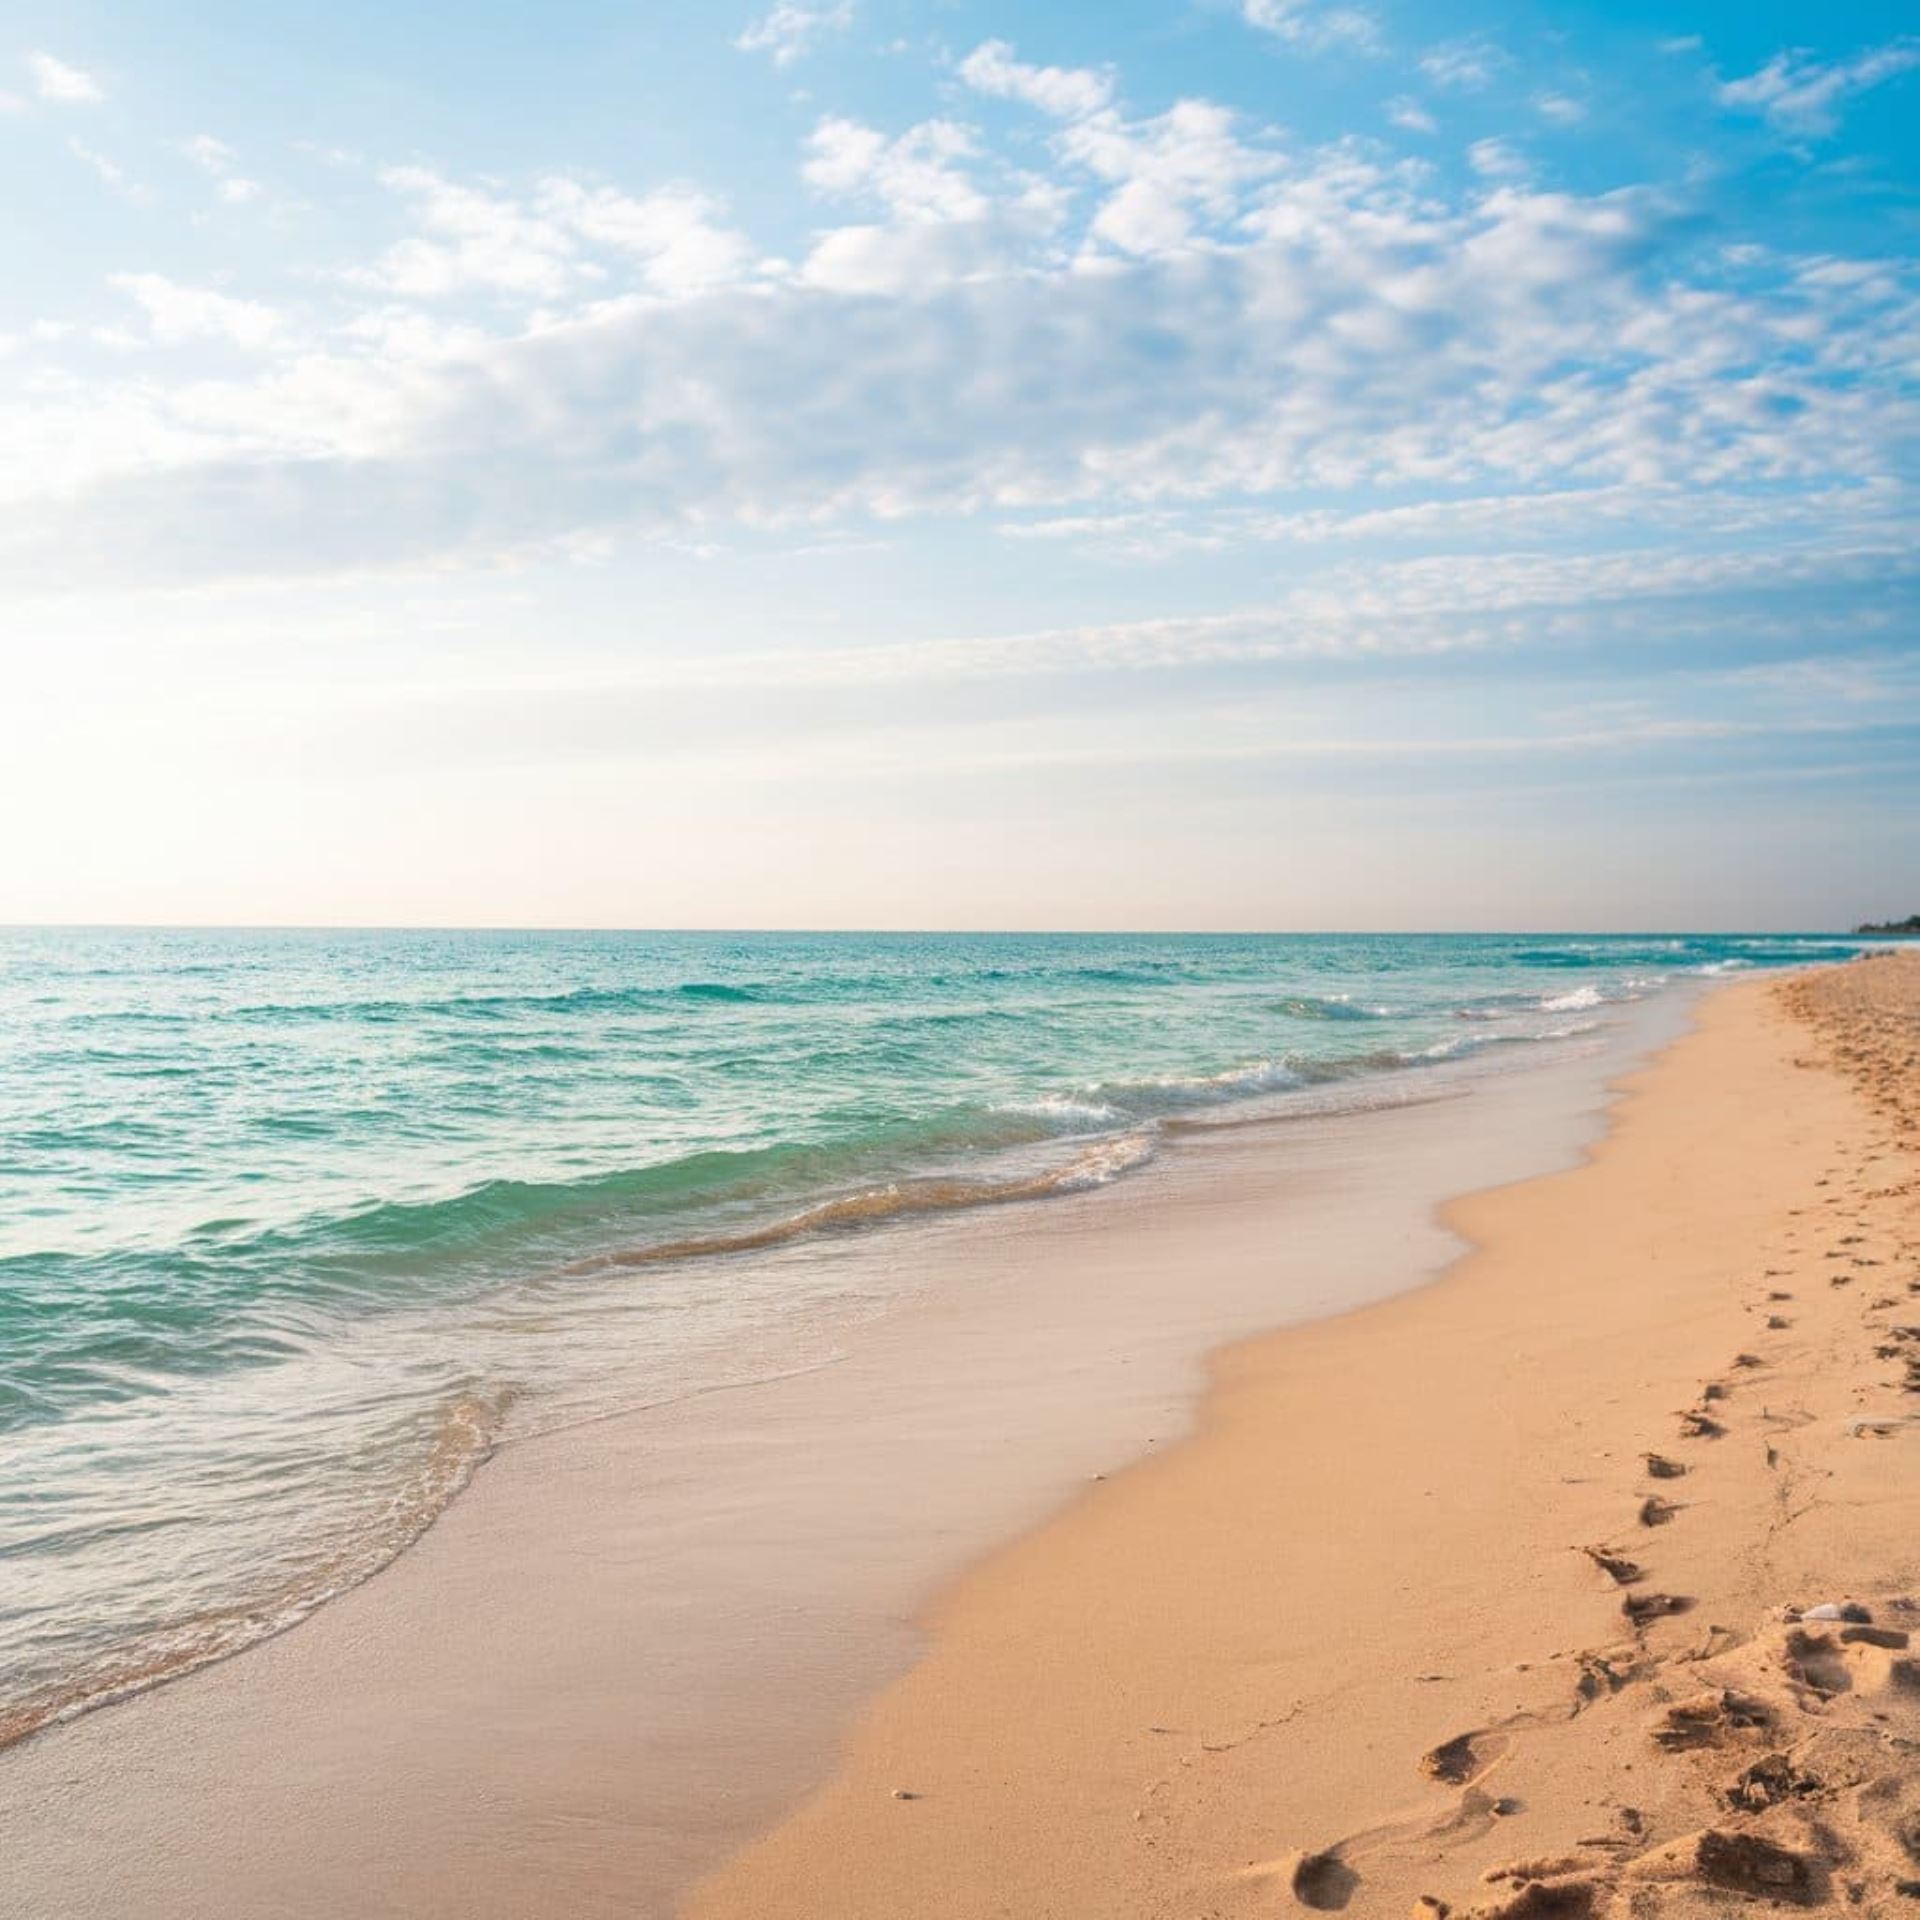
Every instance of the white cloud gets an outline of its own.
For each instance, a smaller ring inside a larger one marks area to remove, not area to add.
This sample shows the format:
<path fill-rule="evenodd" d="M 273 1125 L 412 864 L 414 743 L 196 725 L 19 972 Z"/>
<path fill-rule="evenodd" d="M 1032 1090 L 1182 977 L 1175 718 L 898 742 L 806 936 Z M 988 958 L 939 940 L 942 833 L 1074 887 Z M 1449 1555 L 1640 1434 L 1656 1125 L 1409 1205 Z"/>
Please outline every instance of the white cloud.
<path fill-rule="evenodd" d="M 803 173 L 808 185 L 831 196 L 876 198 L 895 219 L 905 221 L 965 221 L 985 218 L 991 205 L 964 168 L 978 153 L 976 139 L 968 128 L 946 120 L 925 121 L 892 140 L 871 127 L 841 116 L 822 118 L 810 137 Z"/>
<path fill-rule="evenodd" d="M 415 559 L 542 550 L 585 533 L 708 542 L 730 527 L 851 530 L 918 514 L 1106 521 L 1100 539 L 1173 553 L 1255 538 L 1246 502 L 1295 521 L 1314 501 L 1541 490 L 1647 499 L 1889 478 L 1920 423 L 1908 373 L 1920 296 L 1898 262 L 1751 255 L 1736 270 L 1656 193 L 1578 195 L 1527 189 L 1496 144 L 1473 151 L 1486 179 L 1450 193 L 1419 163 L 1390 164 L 1364 146 L 1291 153 L 1210 101 L 1189 101 L 1139 121 L 1109 107 L 1053 131 L 1060 178 L 1041 187 L 997 162 L 972 129 L 936 120 L 892 136 L 849 119 L 822 120 L 807 147 L 809 184 L 871 210 L 821 235 L 803 267 L 752 266 L 711 199 L 690 186 L 636 194 L 560 177 L 517 189 L 407 169 L 390 175 L 414 230 L 345 285 L 376 289 L 361 314 L 276 326 L 270 308 L 151 276 L 125 284 L 159 334 L 234 348 L 289 342 L 259 367 L 47 382 L 0 402 L 0 495 L 23 502 L 0 536 L 11 565 L 62 552 L 65 571 L 382 566 Z M 424 315 L 418 304 L 442 293 L 513 293 L 527 309 L 477 301 Z M 1066 204 L 1061 180 L 1099 188 Z"/>
<path fill-rule="evenodd" d="M 1436 133 L 1438 123 L 1432 114 L 1411 97 L 1401 96 L 1389 102 L 1386 109 L 1387 117 L 1391 123 L 1405 130 L 1425 134 Z"/>
<path fill-rule="evenodd" d="M 258 198 L 264 190 L 257 182 L 234 171 L 238 156 L 230 146 L 213 136 L 202 133 L 180 144 L 181 150 L 217 182 L 216 190 L 220 199 L 229 204 L 244 204 Z"/>
<path fill-rule="evenodd" d="M 1587 116 L 1587 109 L 1584 103 L 1565 94 L 1556 92 L 1543 92 L 1535 96 L 1533 102 L 1536 111 L 1545 119 L 1558 126 L 1572 126 L 1583 122 Z"/>
<path fill-rule="evenodd" d="M 351 277 L 412 299 L 442 299 L 476 290 L 550 302 L 584 289 L 606 289 L 617 268 L 637 269 L 643 288 L 666 297 L 687 297 L 737 278 L 749 252 L 741 236 L 719 223 L 724 210 L 716 198 L 690 186 L 670 185 L 639 197 L 558 175 L 542 181 L 529 200 L 489 186 L 453 182 L 427 168 L 387 169 L 380 178 L 411 203 L 420 229 L 390 246 L 377 264 Z"/>
<path fill-rule="evenodd" d="M 853 224 L 832 229 L 821 236 L 800 268 L 800 277 L 808 284 L 838 292 L 901 295 L 1001 270 L 1007 261 L 1003 233 L 988 221 L 943 222 L 912 220 L 890 225 Z"/>
<path fill-rule="evenodd" d="M 251 353 L 272 345 L 282 329 L 282 317 L 276 310 L 260 302 L 232 297 L 210 289 L 180 285 L 157 273 L 122 273 L 109 276 L 109 285 L 136 302 L 145 313 L 152 339 L 167 344 L 217 340 Z"/>
<path fill-rule="evenodd" d="M 148 189 L 134 179 L 114 160 L 76 138 L 70 138 L 67 143 L 69 152 L 90 170 L 107 186 L 124 197 L 137 203 L 145 203 L 150 197 Z"/>
<path fill-rule="evenodd" d="M 1187 246 L 1200 224 L 1229 218 L 1249 184 L 1274 176 L 1285 163 L 1276 151 L 1240 140 L 1234 111 L 1205 100 L 1181 100 L 1162 115 L 1130 123 L 1111 111 L 1065 128 L 1058 145 L 1064 158 L 1114 187 L 1091 221 L 1090 234 L 1130 255 L 1147 256 Z"/>
<path fill-rule="evenodd" d="M 1521 650 L 1543 640 L 1562 646 L 1615 633 L 1652 603 L 1681 605 L 1745 585 L 1758 592 L 1817 591 L 1913 579 L 1916 564 L 1901 546 L 1772 554 L 1673 552 L 1653 543 L 1599 556 L 1498 551 L 1460 556 L 1337 561 L 1274 597 L 1221 613 L 1160 616 L 904 641 L 631 658 L 501 692 L 606 694 L 751 687 L 759 690 L 1027 680 L 1056 675 L 1158 673 L 1231 665 L 1393 662 Z M 1856 669 L 1836 691 L 1851 703 L 1876 696 Z M 1784 677 L 1783 692 L 1802 693 L 1818 677 L 1804 670 Z M 604 557 L 589 540 L 579 558 Z"/>
<path fill-rule="evenodd" d="M 508 196 L 453 182 L 425 167 L 409 166 L 383 170 L 381 182 L 410 200 L 423 232 L 411 234 L 389 248 L 378 264 L 360 277 L 410 298 L 436 299 L 475 288 L 550 300 L 567 293 L 580 279 L 575 243 L 561 224 L 526 209 Z"/>
<path fill-rule="evenodd" d="M 1382 39 L 1377 19 L 1369 10 L 1349 5 L 1324 5 L 1318 0 L 1243 0 L 1242 13 L 1247 23 L 1290 44 L 1318 51 L 1340 48 L 1365 53 L 1379 52 Z"/>
<path fill-rule="evenodd" d="M 1447 91 L 1472 92 L 1483 90 L 1511 64 L 1509 56 L 1495 43 L 1483 37 L 1472 37 L 1441 44 L 1430 49 L 1421 57 L 1420 66 L 1431 82 Z"/>
<path fill-rule="evenodd" d="M 1760 114 L 1779 130 L 1798 135 L 1823 135 L 1836 129 L 1842 104 L 1852 97 L 1920 66 L 1920 39 L 1900 38 L 1844 61 L 1825 62 L 1802 50 L 1783 51 L 1750 76 L 1722 83 L 1716 93 L 1721 104 L 1732 109 Z"/>
<path fill-rule="evenodd" d="M 798 4 L 793 0 L 782 0 L 771 11 L 745 28 L 733 43 L 740 51 L 769 53 L 776 66 L 788 66 L 808 52 L 814 40 L 828 31 L 844 31 L 852 25 L 854 10 L 851 0 L 823 6 Z"/>
<path fill-rule="evenodd" d="M 26 63 L 36 92 L 43 100 L 58 104 L 98 104 L 106 98 L 103 88 L 90 74 L 43 51 L 36 51 L 26 55 Z"/>
<path fill-rule="evenodd" d="M 1016 269 L 1035 242 L 1057 229 L 1065 210 L 1065 194 L 1055 183 L 989 164 L 972 129 L 944 119 L 924 122 L 893 138 L 851 119 L 830 116 L 820 121 L 809 138 L 803 176 L 817 194 L 874 206 L 885 219 L 838 226 L 821 233 L 798 271 L 804 283 L 845 292 L 924 293 L 941 284 Z"/>
<path fill-rule="evenodd" d="M 721 224 L 722 207 L 712 196 L 687 186 L 668 186 L 637 198 L 605 186 L 586 186 L 568 178 L 553 178 L 542 184 L 539 201 L 543 213 L 585 242 L 602 246 L 640 262 L 648 286 L 667 296 L 687 296 L 736 280 L 746 264 L 749 250 L 743 238 Z"/>
<path fill-rule="evenodd" d="M 235 150 L 214 136 L 203 133 L 194 136 L 182 143 L 182 151 L 204 170 L 217 176 L 229 172 L 237 158 Z"/>
<path fill-rule="evenodd" d="M 1524 178 L 1530 170 L 1528 161 L 1508 142 L 1495 136 L 1473 142 L 1468 149 L 1468 161 L 1473 170 L 1484 178 L 1498 180 L 1510 180 Z"/>
<path fill-rule="evenodd" d="M 980 45 L 960 63 L 958 70 L 963 80 L 978 92 L 1022 102 L 1061 119 L 1081 119 L 1110 105 L 1115 90 L 1111 74 L 1090 69 L 1032 65 L 1018 60 L 1010 43 L 992 39 Z"/>

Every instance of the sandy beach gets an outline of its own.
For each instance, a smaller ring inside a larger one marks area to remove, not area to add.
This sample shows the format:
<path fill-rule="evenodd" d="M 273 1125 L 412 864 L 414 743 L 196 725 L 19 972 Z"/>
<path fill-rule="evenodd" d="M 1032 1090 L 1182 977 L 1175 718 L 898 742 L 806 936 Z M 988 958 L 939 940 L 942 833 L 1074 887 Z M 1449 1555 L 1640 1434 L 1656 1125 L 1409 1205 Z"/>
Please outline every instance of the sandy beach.
<path fill-rule="evenodd" d="M 30 6 L 0 48 L 0 136 L 15 154 L 0 327 L 0 804 L 0 1920 L 1633 1920 L 1795 1909 L 1920 1916 L 1920 3 L 1394 7 L 1376 0 L 839 0 L 298 7 Z"/>
<path fill-rule="evenodd" d="M 834 1364 L 556 1433 L 503 1450 L 412 1552 L 287 1635 L 0 1751 L 0 1835 L 18 1911 L 55 1916 L 389 1915 L 1222 1916 L 1301 1908 L 1381 1913 L 1687 1913 L 1703 1875 L 1777 1896 L 1874 1906 L 1919 1867 L 1898 1838 L 1920 1801 L 1901 1743 L 1920 1732 L 1903 1597 L 1920 1584 L 1906 1358 L 1914 1270 L 1914 1022 L 1920 959 L 1711 990 L 1687 1032 L 1610 1099 L 1608 1078 L 1670 1036 L 1682 1002 L 1562 1061 L 1390 1109 L 1205 1129 L 1115 1190 L 777 1252 L 778 1261 L 828 1260 L 850 1297 L 910 1268 L 925 1284 L 858 1328 Z M 1857 1602 L 1872 1619 L 1793 1624 L 1783 1608 Z"/>
<path fill-rule="evenodd" d="M 1198 1437 L 1108 1483 L 956 1585 L 932 1615 L 932 1649 L 865 1717 L 832 1784 L 697 1893 L 693 1920 L 780 1916 L 1219 1916 L 1343 1908 L 1370 1915 L 1696 1914 L 1788 1903 L 1892 1913 L 1920 1884 L 1920 1668 L 1907 1639 L 1920 1625 L 1920 1496 L 1913 1389 L 1920 1377 L 1919 958 L 1904 956 L 1711 996 L 1698 1028 L 1635 1079 L 1590 1165 L 1457 1204 L 1450 1219 L 1478 1248 L 1434 1287 L 1357 1313 L 1243 1344 L 1218 1357 Z"/>

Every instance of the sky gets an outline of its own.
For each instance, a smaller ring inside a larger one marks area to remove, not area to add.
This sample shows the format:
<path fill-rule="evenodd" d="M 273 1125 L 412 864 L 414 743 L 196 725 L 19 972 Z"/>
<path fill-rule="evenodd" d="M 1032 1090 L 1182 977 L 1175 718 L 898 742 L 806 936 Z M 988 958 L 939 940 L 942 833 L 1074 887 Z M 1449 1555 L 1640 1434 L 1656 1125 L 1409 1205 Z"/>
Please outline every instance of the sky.
<path fill-rule="evenodd" d="M 1892 0 L 1082 0 L 471 1 L 466 5 L 7 0 L 0 32 L 0 921 L 686 926 L 1289 928 L 1828 927 L 1920 909 L 1920 18 Z"/>

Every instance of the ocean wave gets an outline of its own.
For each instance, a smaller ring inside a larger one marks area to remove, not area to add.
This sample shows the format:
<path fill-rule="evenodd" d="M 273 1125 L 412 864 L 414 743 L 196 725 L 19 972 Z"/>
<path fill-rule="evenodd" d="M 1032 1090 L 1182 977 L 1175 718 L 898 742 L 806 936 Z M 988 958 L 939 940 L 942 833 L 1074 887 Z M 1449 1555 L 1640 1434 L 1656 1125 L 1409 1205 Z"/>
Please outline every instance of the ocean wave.
<path fill-rule="evenodd" d="M 1318 997 L 1308 996 L 1294 996 L 1272 1003 L 1275 1011 L 1294 1019 L 1340 1022 L 1374 1020 L 1394 1017 L 1394 1009 L 1388 1006 L 1356 1004 L 1345 996 Z"/>
<path fill-rule="evenodd" d="M 508 1390 L 457 1392 L 431 1413 L 427 1441 L 373 1514 L 327 1544 L 300 1541 L 293 1564 L 255 1566 L 253 1583 L 220 1604 L 199 1607 L 183 1601 L 180 1619 L 164 1627 L 147 1626 L 158 1597 L 143 1590 L 136 1595 L 138 1625 L 116 1635 L 110 1622 L 96 1622 L 96 1644 L 85 1657 L 69 1655 L 56 1675 L 0 1695 L 0 1749 L 53 1724 L 184 1675 L 284 1631 L 387 1566 L 428 1530 L 490 1454 L 512 1395 Z M 115 1537 L 124 1538 L 129 1523 L 119 1522 Z"/>
<path fill-rule="evenodd" d="M 1055 1095 L 1045 1095 L 1034 1099 L 1003 1102 L 992 1108 L 994 1112 L 1035 1118 L 1053 1127 L 1076 1131 L 1111 1126 L 1126 1118 L 1121 1110 L 1108 1102 Z"/>
<path fill-rule="evenodd" d="M 1605 1023 L 1595 1020 L 1570 1022 L 1550 1028 L 1503 1032 L 1482 1032 L 1448 1037 L 1421 1049 L 1411 1050 L 1395 1057 L 1407 1066 L 1465 1058 L 1495 1048 L 1525 1048 L 1547 1042 L 1577 1037 L 1601 1029 Z"/>
<path fill-rule="evenodd" d="M 1147 1114 L 1191 1104 L 1205 1103 L 1294 1088 L 1305 1083 L 1300 1067 L 1291 1060 L 1267 1058 L 1205 1074 L 1165 1074 L 1138 1081 L 1113 1083 L 1103 1091 L 1128 1109 Z"/>
<path fill-rule="evenodd" d="M 855 1138 L 702 1150 L 643 1166 L 586 1173 L 572 1180 L 491 1180 L 445 1197 L 382 1202 L 263 1231 L 243 1251 L 258 1258 L 309 1257 L 347 1269 L 359 1261 L 391 1254 L 417 1259 L 491 1246 L 504 1254 L 521 1254 L 529 1244 L 594 1229 L 595 1223 L 753 1202 L 769 1195 L 831 1186 L 856 1173 L 863 1161 L 1012 1148 L 1044 1138 L 1054 1130 L 1030 1116 L 963 1108 L 924 1118 L 903 1117 L 872 1125 Z M 242 1250 L 226 1243 L 228 1257 Z"/>
<path fill-rule="evenodd" d="M 565 1273 L 584 1275 L 770 1249 L 804 1239 L 918 1217 L 1033 1200 L 1105 1186 L 1153 1157 L 1153 1135 L 1145 1129 L 1099 1142 L 1063 1166 L 1021 1176 L 994 1178 L 928 1176 L 894 1181 L 820 1201 L 787 1216 L 758 1225 L 605 1252 L 570 1264 Z"/>
<path fill-rule="evenodd" d="M 1541 1010 L 1551 1012 L 1585 1011 L 1603 1005 L 1603 995 L 1597 987 L 1587 985 L 1561 995 L 1544 998 L 1538 1003 Z"/>
<path fill-rule="evenodd" d="M 670 983 L 627 986 L 587 986 L 542 991 L 316 1000 L 256 1001 L 202 1015 L 218 1022 L 365 1022 L 379 1024 L 431 1019 L 495 1022 L 517 1017 L 641 1011 L 691 1003 L 756 1004 L 774 997 L 767 987 L 710 980 L 692 980 Z"/>

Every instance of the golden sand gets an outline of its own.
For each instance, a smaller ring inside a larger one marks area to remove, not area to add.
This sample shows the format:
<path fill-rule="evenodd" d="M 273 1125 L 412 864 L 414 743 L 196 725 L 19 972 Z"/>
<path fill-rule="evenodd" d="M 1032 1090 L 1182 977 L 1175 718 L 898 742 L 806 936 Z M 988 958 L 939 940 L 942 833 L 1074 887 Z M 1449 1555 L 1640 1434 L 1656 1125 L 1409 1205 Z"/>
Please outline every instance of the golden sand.
<path fill-rule="evenodd" d="M 1694 1032 L 1636 1078 L 1588 1166 L 1461 1202 L 1451 1217 L 1478 1249 L 1433 1287 L 1356 1313 L 1242 1344 L 1218 1356 L 1198 1437 L 1111 1480 L 962 1580 L 932 1613 L 932 1650 L 867 1714 L 832 1784 L 694 1893 L 689 1920 L 1195 1919 L 1345 1908 L 1357 1914 L 1676 1916 L 1802 1905 L 1887 1915 L 1920 1903 L 1920 1502 L 1920 955 L 1714 995 Z"/>

